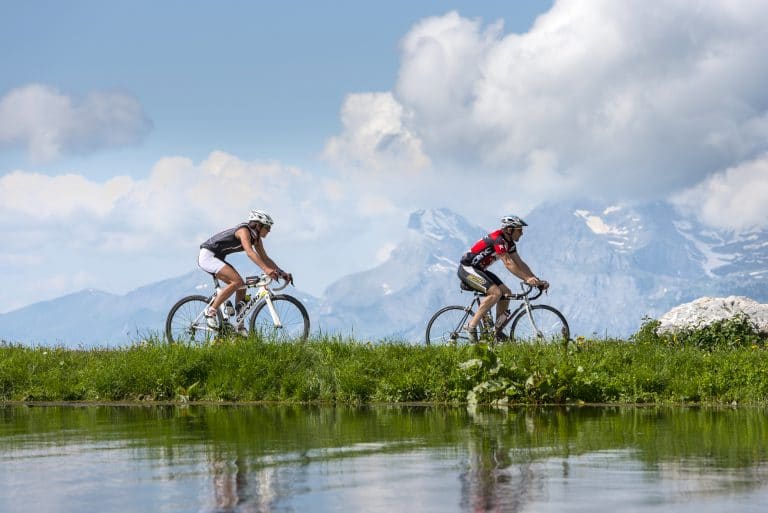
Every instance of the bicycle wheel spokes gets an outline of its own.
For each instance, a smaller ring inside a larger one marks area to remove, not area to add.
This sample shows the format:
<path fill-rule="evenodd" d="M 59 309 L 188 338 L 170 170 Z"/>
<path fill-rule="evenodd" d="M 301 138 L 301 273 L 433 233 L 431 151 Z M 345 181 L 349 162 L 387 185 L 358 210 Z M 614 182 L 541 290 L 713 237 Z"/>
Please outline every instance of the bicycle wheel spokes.
<path fill-rule="evenodd" d="M 179 301 L 172 309 L 166 322 L 166 335 L 170 343 L 184 343 L 198 345 L 211 344 L 218 331 L 209 327 L 203 313 L 208 304 L 207 298 L 200 296 L 190 296 Z M 223 320 L 219 318 L 219 324 Z"/>
<path fill-rule="evenodd" d="M 259 305 L 251 318 L 250 325 L 250 333 L 265 340 L 276 341 L 305 340 L 309 334 L 309 318 L 305 308 L 298 300 L 290 296 L 278 295 L 271 298 L 272 304 L 279 321 L 279 327 L 275 323 L 267 303 L 263 302 Z"/>
<path fill-rule="evenodd" d="M 429 322 L 427 328 L 425 341 L 427 345 L 458 345 L 469 344 L 470 342 L 467 332 L 463 329 L 465 324 L 471 317 L 472 313 L 466 311 L 464 307 L 458 306 L 449 306 L 438 311 Z"/>
<path fill-rule="evenodd" d="M 518 342 L 529 342 L 567 345 L 570 336 L 569 327 L 563 315 L 555 309 L 547 305 L 536 305 L 531 307 L 530 314 L 525 311 L 521 312 L 514 321 L 511 331 L 511 337 Z"/>

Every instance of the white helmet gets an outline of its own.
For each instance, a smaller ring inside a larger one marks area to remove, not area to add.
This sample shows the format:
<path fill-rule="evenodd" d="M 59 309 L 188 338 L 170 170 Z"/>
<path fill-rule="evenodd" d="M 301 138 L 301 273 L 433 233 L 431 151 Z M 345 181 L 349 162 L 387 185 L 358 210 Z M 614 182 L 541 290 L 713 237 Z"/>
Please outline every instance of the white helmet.
<path fill-rule="evenodd" d="M 517 216 L 513 215 L 509 215 L 501 218 L 501 224 L 502 228 L 513 227 L 511 228 L 516 228 L 520 227 L 527 226 L 527 224 L 524 220 Z"/>
<path fill-rule="evenodd" d="M 263 225 L 271 227 L 274 223 L 274 222 L 271 216 L 265 212 L 261 210 L 251 210 L 249 214 L 248 221 L 257 221 Z"/>

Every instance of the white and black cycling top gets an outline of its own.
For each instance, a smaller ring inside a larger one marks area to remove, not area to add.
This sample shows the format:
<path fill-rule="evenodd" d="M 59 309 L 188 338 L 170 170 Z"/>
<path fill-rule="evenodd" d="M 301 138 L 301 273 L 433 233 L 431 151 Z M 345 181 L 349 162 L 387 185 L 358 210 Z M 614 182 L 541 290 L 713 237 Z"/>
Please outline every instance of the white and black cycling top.
<path fill-rule="evenodd" d="M 248 229 L 253 241 L 259 240 L 259 233 L 250 227 L 248 222 L 243 222 L 232 228 L 219 232 L 201 244 L 199 248 L 204 248 L 210 250 L 216 258 L 223 260 L 227 255 L 238 252 L 244 251 L 241 241 L 235 234 L 239 229 L 244 227 Z"/>

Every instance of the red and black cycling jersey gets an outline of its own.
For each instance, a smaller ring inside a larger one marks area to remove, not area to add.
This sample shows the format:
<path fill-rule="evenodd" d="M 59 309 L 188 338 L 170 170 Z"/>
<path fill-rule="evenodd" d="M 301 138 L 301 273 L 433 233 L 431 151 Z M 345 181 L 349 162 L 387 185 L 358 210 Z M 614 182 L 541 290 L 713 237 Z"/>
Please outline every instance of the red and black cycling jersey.
<path fill-rule="evenodd" d="M 201 248 L 209 249 L 218 258 L 222 260 L 228 255 L 232 253 L 244 251 L 241 240 L 235 234 L 238 230 L 244 227 L 248 228 L 251 238 L 254 243 L 260 238 L 258 232 L 250 228 L 249 223 L 245 222 L 234 227 L 223 231 L 216 234 L 200 245 Z"/>
<path fill-rule="evenodd" d="M 516 244 L 505 239 L 502 234 L 502 228 L 489 234 L 474 244 L 467 253 L 463 255 L 460 261 L 462 265 L 468 265 L 483 270 L 495 262 L 500 255 L 505 254 L 511 254 L 516 252 Z"/>

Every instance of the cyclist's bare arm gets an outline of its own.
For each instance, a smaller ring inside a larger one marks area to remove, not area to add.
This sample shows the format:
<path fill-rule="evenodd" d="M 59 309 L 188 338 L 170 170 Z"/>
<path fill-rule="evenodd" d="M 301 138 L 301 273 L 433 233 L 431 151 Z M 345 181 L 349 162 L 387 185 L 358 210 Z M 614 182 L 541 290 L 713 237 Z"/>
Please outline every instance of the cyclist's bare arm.
<path fill-rule="evenodd" d="M 234 233 L 239 238 L 247 256 L 269 276 L 274 279 L 278 279 L 278 267 L 267 255 L 260 239 L 253 241 L 248 230 L 245 226 Z"/>
<path fill-rule="evenodd" d="M 509 254 L 509 253 L 501 255 L 500 258 L 505 266 L 511 273 L 524 281 L 529 285 L 545 289 L 548 288 L 548 282 L 538 279 L 527 264 L 522 259 L 517 252 Z"/>
<path fill-rule="evenodd" d="M 275 271 L 271 271 L 275 274 L 265 273 L 274 279 L 283 279 L 292 284 L 293 284 L 293 278 L 291 274 L 282 270 L 266 253 L 260 238 L 254 245 L 256 253 Z"/>

